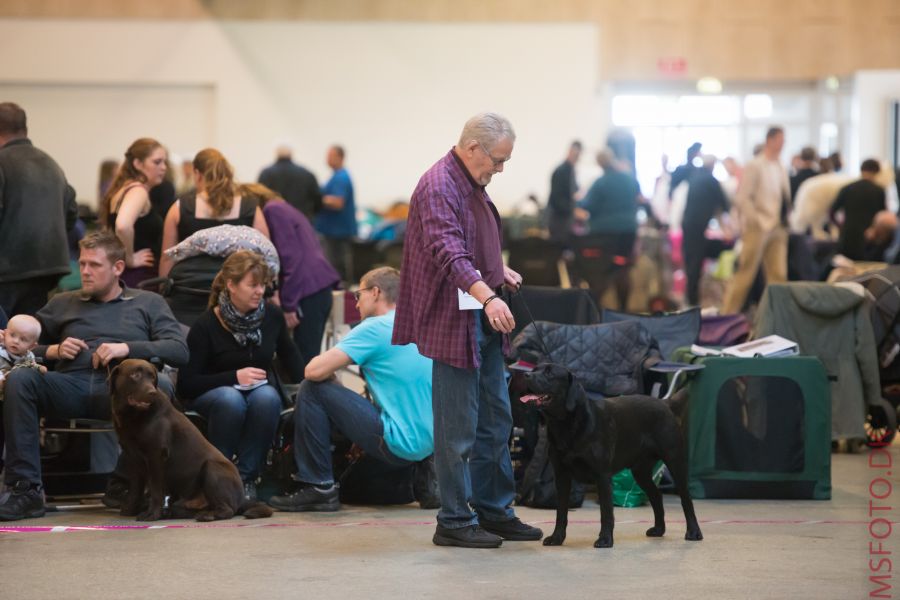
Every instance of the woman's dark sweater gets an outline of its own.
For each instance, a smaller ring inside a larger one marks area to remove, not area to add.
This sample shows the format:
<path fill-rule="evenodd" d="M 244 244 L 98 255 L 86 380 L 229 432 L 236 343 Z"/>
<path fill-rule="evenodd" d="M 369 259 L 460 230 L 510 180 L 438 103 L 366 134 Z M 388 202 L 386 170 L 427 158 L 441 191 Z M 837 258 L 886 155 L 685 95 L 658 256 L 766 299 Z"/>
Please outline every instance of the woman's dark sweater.
<path fill-rule="evenodd" d="M 273 383 L 271 375 L 273 356 L 276 352 L 294 380 L 299 382 L 303 377 L 303 367 L 301 358 L 286 325 L 282 311 L 276 306 L 267 304 L 261 328 L 262 332 L 261 345 L 241 347 L 230 332 L 226 330 L 212 308 L 205 311 L 193 325 L 187 337 L 190 358 L 188 364 L 178 371 L 178 394 L 185 399 L 193 399 L 214 388 L 238 384 L 237 370 L 247 367 L 255 367 L 269 371 L 269 383 Z"/>

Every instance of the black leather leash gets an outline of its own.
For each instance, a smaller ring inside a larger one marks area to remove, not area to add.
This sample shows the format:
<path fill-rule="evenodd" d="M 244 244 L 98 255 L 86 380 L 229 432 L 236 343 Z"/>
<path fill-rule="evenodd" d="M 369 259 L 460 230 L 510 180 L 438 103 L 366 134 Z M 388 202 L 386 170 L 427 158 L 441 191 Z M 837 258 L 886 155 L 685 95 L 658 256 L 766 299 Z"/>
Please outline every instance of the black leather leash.
<path fill-rule="evenodd" d="M 552 359 L 550 352 L 541 332 L 525 300 L 520 288 L 511 293 L 511 297 L 518 298 L 527 315 L 528 318 L 533 326 L 540 344 L 548 361 Z"/>

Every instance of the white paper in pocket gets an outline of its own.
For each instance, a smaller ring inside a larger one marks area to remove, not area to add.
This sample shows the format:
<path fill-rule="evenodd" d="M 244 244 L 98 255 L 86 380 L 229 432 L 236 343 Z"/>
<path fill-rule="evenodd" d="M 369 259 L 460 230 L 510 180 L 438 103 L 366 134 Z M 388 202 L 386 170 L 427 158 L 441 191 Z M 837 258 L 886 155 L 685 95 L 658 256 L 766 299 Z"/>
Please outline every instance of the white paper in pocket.
<path fill-rule="evenodd" d="M 462 289 L 458 289 L 458 300 L 459 310 L 479 310 L 483 308 L 482 304 L 470 294 Z M 476 270 L 479 276 L 481 275 L 480 271 Z"/>

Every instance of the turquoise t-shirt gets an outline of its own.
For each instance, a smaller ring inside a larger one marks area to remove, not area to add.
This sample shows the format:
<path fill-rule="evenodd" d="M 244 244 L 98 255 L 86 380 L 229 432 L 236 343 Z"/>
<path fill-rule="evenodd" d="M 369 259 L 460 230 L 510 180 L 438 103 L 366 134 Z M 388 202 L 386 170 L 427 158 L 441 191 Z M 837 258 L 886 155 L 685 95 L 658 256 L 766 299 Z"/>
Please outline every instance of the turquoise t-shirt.
<path fill-rule="evenodd" d="M 366 318 L 335 346 L 346 353 L 361 369 L 375 401 L 381 409 L 385 440 L 390 451 L 401 458 L 417 462 L 433 453 L 432 376 L 432 360 L 419 354 L 415 345 L 397 346 L 390 344 L 394 322 L 394 310 L 384 315 Z"/>

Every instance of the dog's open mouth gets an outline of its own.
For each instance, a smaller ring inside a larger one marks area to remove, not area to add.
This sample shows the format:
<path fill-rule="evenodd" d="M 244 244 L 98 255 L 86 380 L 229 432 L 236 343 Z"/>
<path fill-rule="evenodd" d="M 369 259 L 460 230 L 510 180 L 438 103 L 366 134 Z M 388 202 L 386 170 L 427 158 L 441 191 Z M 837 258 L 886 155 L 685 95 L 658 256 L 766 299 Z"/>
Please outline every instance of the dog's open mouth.
<path fill-rule="evenodd" d="M 520 396 L 520 401 L 524 404 L 532 404 L 539 407 L 545 404 L 549 401 L 550 397 L 548 395 L 528 394 Z"/>

